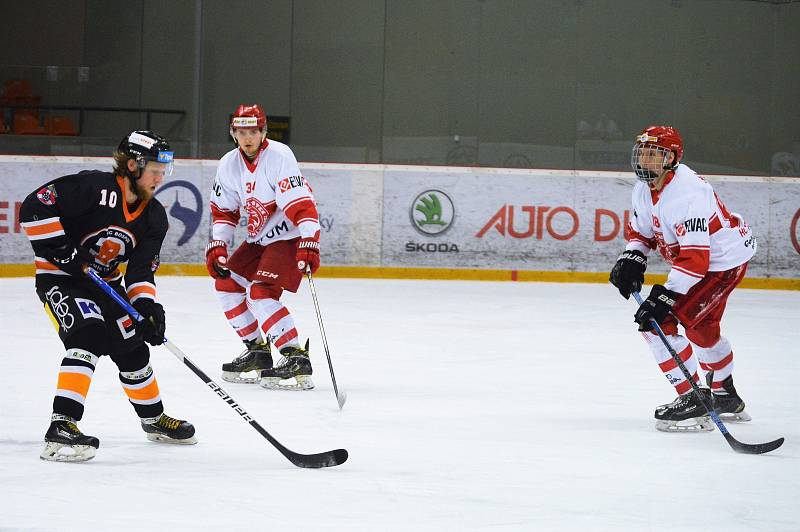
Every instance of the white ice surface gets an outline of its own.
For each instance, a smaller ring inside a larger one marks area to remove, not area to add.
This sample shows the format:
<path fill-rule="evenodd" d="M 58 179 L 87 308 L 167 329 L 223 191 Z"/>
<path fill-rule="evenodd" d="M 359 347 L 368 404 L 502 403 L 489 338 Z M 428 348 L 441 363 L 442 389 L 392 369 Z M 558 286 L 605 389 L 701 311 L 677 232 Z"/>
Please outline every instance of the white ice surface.
<path fill-rule="evenodd" d="M 419 530 L 800 531 L 800 348 L 800 292 L 735 290 L 723 326 L 736 354 L 736 383 L 754 421 L 728 427 L 737 439 L 755 443 L 786 436 L 784 447 L 766 456 L 734 454 L 719 433 L 666 435 L 653 430 L 653 407 L 674 397 L 631 321 L 635 304 L 622 300 L 610 285 L 352 280 L 316 280 L 338 384 L 349 393 L 343 412 L 338 411 L 308 289 L 285 297 L 303 337 L 310 336 L 317 388 L 309 392 L 281 392 L 222 382 L 219 367 L 242 347 L 219 310 L 209 279 L 166 277 L 157 279 L 168 322 L 168 336 L 284 445 L 305 453 L 345 447 L 351 458 L 342 466 L 320 470 L 296 469 L 166 349 L 153 348 L 152 359 L 167 412 L 196 424 L 198 446 L 171 446 L 148 442 L 122 391 L 111 359 L 102 359 L 93 381 L 80 429 L 101 439 L 96 459 L 84 464 L 49 463 L 38 458 L 51 409 L 52 395 L 63 348 L 34 295 L 32 279 L 2 279 L 0 406 L 0 530 L 279 530 L 415 531 Z"/>

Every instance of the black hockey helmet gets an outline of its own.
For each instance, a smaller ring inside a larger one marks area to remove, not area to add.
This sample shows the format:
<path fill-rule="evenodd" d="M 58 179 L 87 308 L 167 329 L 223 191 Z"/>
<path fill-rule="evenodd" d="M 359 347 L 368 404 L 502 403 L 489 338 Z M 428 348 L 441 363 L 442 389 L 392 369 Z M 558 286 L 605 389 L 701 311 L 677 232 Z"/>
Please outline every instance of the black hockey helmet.
<path fill-rule="evenodd" d="M 118 148 L 119 152 L 136 161 L 138 168 L 140 172 L 144 169 L 148 161 L 163 163 L 167 165 L 166 172 L 167 176 L 171 175 L 173 170 L 173 153 L 166 139 L 150 131 L 142 130 L 136 130 L 125 136 L 121 141 Z M 139 176 L 130 176 L 134 178 Z"/>

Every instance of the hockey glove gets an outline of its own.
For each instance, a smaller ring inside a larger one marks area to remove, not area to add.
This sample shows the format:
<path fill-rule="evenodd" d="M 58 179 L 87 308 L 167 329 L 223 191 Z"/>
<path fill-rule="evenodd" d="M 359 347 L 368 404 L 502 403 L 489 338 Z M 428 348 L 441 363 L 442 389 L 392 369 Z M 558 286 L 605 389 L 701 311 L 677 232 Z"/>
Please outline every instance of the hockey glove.
<path fill-rule="evenodd" d="M 629 299 L 632 292 L 640 292 L 644 279 L 644 274 L 647 264 L 647 258 L 644 254 L 637 250 L 627 250 L 621 254 L 611 272 L 609 279 L 610 283 L 616 287 L 625 299 Z"/>
<path fill-rule="evenodd" d="M 639 324 L 639 331 L 644 332 L 654 328 L 650 320 L 653 319 L 659 324 L 661 324 L 674 306 L 680 294 L 667 289 L 661 285 L 654 285 L 648 297 L 643 302 L 637 311 L 634 317 L 634 321 Z"/>
<path fill-rule="evenodd" d="M 48 252 L 45 257 L 48 261 L 54 264 L 61 270 L 74 276 L 81 276 L 85 275 L 84 268 L 87 264 L 93 264 L 94 260 L 89 250 L 82 246 L 75 246 L 71 241 L 67 241 L 65 244 Z"/>
<path fill-rule="evenodd" d="M 136 334 L 145 341 L 153 346 L 162 345 L 165 341 L 165 313 L 162 305 L 148 298 L 140 298 L 132 305 L 141 315 L 143 319 L 136 324 Z"/>
<path fill-rule="evenodd" d="M 230 271 L 227 267 L 227 246 L 225 242 L 221 240 L 213 240 L 207 244 L 206 253 L 206 263 L 209 274 L 216 279 L 223 279 L 230 276 Z"/>
<path fill-rule="evenodd" d="M 298 269 L 304 272 L 308 269 L 310 269 L 311 273 L 316 273 L 320 265 L 319 242 L 317 238 L 303 238 L 299 241 L 296 256 L 296 258 Z"/>

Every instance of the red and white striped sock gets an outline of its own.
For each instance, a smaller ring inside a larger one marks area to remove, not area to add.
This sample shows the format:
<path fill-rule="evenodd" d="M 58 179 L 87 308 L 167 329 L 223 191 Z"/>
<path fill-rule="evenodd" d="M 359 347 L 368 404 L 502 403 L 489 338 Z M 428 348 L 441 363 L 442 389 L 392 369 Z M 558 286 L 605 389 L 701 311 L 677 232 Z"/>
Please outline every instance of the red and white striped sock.
<path fill-rule="evenodd" d="M 680 396 L 691 391 L 691 384 L 686 379 L 683 373 L 658 335 L 651 332 L 645 332 L 641 334 L 646 340 L 651 351 L 661 370 Z M 691 344 L 681 335 L 672 335 L 667 337 L 671 345 L 696 383 L 700 383 L 697 371 L 697 359 L 694 355 Z"/>
<path fill-rule="evenodd" d="M 246 293 L 243 288 L 241 292 L 230 292 L 217 290 L 216 294 L 222 306 L 224 313 L 230 324 L 243 341 L 252 340 L 259 338 L 258 325 L 258 321 L 248 306 Z"/>
<path fill-rule="evenodd" d="M 701 362 L 701 367 L 705 372 L 713 371 L 713 380 L 711 384 L 712 392 L 716 394 L 723 395 L 727 393 L 722 386 L 722 382 L 731 375 L 734 368 L 733 352 L 729 341 L 724 337 L 720 337 L 717 343 L 710 347 L 705 347 L 695 346 Z"/>
<path fill-rule="evenodd" d="M 284 347 L 291 346 L 299 346 L 298 334 L 292 317 L 287 308 L 276 299 L 268 298 L 263 299 L 251 299 L 250 303 L 253 311 L 261 325 L 261 330 L 266 338 L 268 338 L 275 346 L 279 350 Z"/>

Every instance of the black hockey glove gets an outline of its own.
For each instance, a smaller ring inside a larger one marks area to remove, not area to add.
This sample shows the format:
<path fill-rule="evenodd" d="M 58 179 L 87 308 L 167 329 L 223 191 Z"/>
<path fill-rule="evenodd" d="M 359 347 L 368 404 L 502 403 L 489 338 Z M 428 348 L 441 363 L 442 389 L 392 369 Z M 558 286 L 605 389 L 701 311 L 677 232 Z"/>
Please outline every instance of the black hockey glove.
<path fill-rule="evenodd" d="M 647 265 L 647 258 L 644 254 L 637 250 L 627 250 L 621 254 L 611 272 L 609 279 L 610 283 L 616 287 L 625 299 L 629 299 L 632 292 L 640 292 L 644 279 L 644 275 Z"/>
<path fill-rule="evenodd" d="M 133 303 L 133 307 L 142 315 L 143 320 L 136 323 L 136 334 L 152 346 L 162 345 L 165 341 L 165 313 L 162 305 L 148 298 L 142 298 Z"/>
<path fill-rule="evenodd" d="M 639 331 L 644 332 L 654 328 L 650 320 L 653 319 L 659 324 L 663 322 L 681 295 L 668 289 L 661 285 L 654 285 L 648 297 L 643 302 L 637 311 L 634 317 L 634 321 L 639 324 Z"/>
<path fill-rule="evenodd" d="M 47 251 L 44 258 L 56 265 L 61 270 L 74 276 L 85 276 L 84 267 L 88 264 L 93 264 L 93 258 L 89 250 L 82 246 L 76 246 L 69 240 L 61 246 Z"/>

